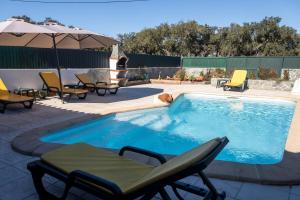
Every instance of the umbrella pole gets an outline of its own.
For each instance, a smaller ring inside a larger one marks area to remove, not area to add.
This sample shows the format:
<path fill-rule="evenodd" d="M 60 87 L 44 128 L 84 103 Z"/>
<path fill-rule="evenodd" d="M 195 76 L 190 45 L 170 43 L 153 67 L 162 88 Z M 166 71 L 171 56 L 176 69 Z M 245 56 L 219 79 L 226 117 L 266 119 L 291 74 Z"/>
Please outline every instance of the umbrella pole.
<path fill-rule="evenodd" d="M 55 37 L 54 33 L 52 33 L 53 47 L 55 51 L 56 57 L 56 65 L 59 77 L 60 87 L 60 97 L 62 101 L 62 103 L 64 103 L 63 96 L 63 91 L 62 80 L 61 76 L 60 65 L 58 53 L 56 45 Z"/>

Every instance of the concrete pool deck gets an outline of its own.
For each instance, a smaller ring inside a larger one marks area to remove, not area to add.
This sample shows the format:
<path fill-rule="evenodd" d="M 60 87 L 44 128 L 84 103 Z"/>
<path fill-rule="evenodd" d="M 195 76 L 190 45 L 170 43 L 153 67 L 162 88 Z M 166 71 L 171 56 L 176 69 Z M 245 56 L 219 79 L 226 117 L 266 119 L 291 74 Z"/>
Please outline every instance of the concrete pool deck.
<path fill-rule="evenodd" d="M 79 121 L 102 116 L 114 112 L 132 110 L 139 108 L 158 106 L 162 106 L 164 104 L 153 103 L 154 96 L 162 92 L 170 92 L 176 94 L 184 92 L 214 94 L 236 96 L 249 96 L 264 97 L 286 99 L 296 98 L 286 92 L 255 90 L 248 90 L 243 93 L 235 92 L 223 92 L 222 89 L 217 89 L 208 85 L 175 85 L 143 85 L 139 86 L 131 87 L 121 89 L 117 96 L 111 96 L 99 97 L 95 95 L 89 95 L 86 101 L 79 101 L 75 99 L 69 103 L 63 104 L 57 99 L 51 99 L 39 102 L 35 104 L 33 110 L 25 110 L 13 106 L 8 108 L 7 113 L 0 115 L 1 133 L 0 138 L 2 145 L 0 156 L 0 169 L 1 167 L 0 178 L 7 177 L 8 171 L 15 176 L 5 182 L 8 184 L 0 183 L 0 199 L 9 199 L 7 191 L 11 185 L 19 183 L 29 183 L 20 194 L 15 193 L 10 195 L 18 195 L 23 198 L 10 198 L 13 199 L 25 199 L 26 194 L 29 199 L 36 199 L 36 195 L 33 189 L 31 180 L 25 167 L 27 163 L 35 158 L 28 156 L 24 156 L 14 152 L 10 148 L 10 142 L 16 137 L 21 138 L 25 132 L 32 132 L 33 128 L 36 132 L 45 131 L 45 127 L 49 127 L 48 131 L 61 122 L 63 127 L 76 123 Z M 219 188 L 224 188 L 232 199 L 298 199 L 300 194 L 300 186 L 266 186 L 241 182 L 236 182 L 213 179 L 215 182 L 219 182 Z M 243 168 L 236 171 L 225 163 L 219 163 L 219 167 L 226 169 L 224 173 L 232 175 L 245 173 Z M 293 155 L 299 153 L 297 149 L 300 145 L 300 141 L 295 139 L 287 150 L 293 152 Z M 40 145 L 38 148 L 33 148 L 38 154 L 48 150 Z M 59 188 L 57 182 L 53 183 L 51 179 L 47 181 L 50 187 Z M 299 160 L 292 160 L 291 166 L 299 166 Z M 299 127 L 295 126 L 296 131 L 292 138 L 297 138 L 297 133 L 300 133 Z M 81 199 L 89 199 L 85 196 L 79 195 Z M 212 174 L 209 170 L 215 170 L 212 168 L 207 171 Z M 272 176 L 279 176 L 276 173 Z M 299 123 L 299 118 L 295 118 Z M 26 186 L 20 186 L 21 188 Z M 187 199 L 193 199 L 193 197 Z"/>

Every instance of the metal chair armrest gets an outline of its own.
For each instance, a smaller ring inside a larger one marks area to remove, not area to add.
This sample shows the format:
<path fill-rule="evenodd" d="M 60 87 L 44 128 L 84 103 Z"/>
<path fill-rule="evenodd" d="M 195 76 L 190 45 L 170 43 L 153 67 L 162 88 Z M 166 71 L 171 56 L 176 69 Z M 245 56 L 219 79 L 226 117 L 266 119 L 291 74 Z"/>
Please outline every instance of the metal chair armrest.
<path fill-rule="evenodd" d="M 54 92 L 59 92 L 61 90 L 59 88 L 55 87 L 48 87 L 48 88 L 51 92 L 51 89 L 57 90 Z"/>
<path fill-rule="evenodd" d="M 138 148 L 136 147 L 127 146 L 123 147 L 119 152 L 119 155 L 122 156 L 123 156 L 125 151 L 128 151 L 141 154 L 147 156 L 157 159 L 161 164 L 165 163 L 167 160 L 160 154 L 150 151 Z"/>
<path fill-rule="evenodd" d="M 97 80 L 96 85 L 100 83 L 107 85 L 107 82 L 98 81 Z"/>

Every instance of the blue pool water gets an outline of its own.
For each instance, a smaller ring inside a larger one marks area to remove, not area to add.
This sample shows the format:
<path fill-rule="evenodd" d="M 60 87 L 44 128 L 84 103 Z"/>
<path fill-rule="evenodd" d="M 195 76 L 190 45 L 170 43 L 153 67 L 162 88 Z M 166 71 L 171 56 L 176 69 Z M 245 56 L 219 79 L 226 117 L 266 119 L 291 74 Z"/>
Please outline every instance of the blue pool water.
<path fill-rule="evenodd" d="M 41 138 L 42 141 L 55 143 L 68 144 L 83 142 L 99 147 L 118 149 L 126 145 L 134 146 L 154 151 L 160 153 L 178 155 L 188 150 L 213 138 L 227 136 L 230 142 L 217 159 L 221 160 L 254 164 L 272 164 L 281 161 L 283 154 L 288 133 L 294 110 L 295 103 L 290 101 L 278 101 L 249 98 L 235 98 L 214 96 L 195 94 L 186 94 L 181 96 L 169 107 L 143 110 L 116 114 L 70 127 L 48 135 Z"/>

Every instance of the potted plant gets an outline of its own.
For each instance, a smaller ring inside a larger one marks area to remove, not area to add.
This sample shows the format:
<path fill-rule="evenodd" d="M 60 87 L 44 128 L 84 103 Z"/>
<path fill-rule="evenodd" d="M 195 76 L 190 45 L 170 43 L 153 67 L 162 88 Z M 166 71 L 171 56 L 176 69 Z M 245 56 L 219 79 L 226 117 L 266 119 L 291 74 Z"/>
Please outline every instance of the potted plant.
<path fill-rule="evenodd" d="M 204 73 L 202 70 L 197 78 L 196 76 L 196 81 L 202 82 L 203 80 L 204 82 Z"/>
<path fill-rule="evenodd" d="M 185 69 L 181 69 L 177 71 L 175 75 L 175 80 L 179 80 L 182 81 L 186 80 L 186 73 Z"/>

